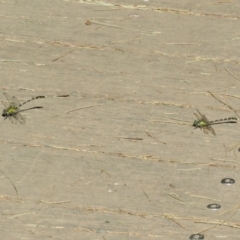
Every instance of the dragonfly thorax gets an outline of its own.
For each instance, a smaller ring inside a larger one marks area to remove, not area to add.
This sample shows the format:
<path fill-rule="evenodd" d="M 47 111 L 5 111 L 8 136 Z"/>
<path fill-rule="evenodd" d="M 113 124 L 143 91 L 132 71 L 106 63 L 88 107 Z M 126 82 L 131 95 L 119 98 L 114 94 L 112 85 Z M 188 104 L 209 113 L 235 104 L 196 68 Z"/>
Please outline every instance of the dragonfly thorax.
<path fill-rule="evenodd" d="M 206 121 L 200 120 L 195 120 L 193 124 L 194 127 L 203 127 L 208 126 L 208 123 L 204 122 Z"/>

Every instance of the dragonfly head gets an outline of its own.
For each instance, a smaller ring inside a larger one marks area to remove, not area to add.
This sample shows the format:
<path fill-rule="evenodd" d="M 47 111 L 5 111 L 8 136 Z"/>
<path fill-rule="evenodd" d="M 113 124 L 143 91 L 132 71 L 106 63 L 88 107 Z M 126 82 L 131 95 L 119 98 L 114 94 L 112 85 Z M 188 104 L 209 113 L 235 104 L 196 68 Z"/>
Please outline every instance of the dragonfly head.
<path fill-rule="evenodd" d="M 196 119 L 193 124 L 194 127 L 198 127 L 198 121 Z"/>
<path fill-rule="evenodd" d="M 2 117 L 6 117 L 8 115 L 6 109 L 4 109 L 2 115 Z"/>

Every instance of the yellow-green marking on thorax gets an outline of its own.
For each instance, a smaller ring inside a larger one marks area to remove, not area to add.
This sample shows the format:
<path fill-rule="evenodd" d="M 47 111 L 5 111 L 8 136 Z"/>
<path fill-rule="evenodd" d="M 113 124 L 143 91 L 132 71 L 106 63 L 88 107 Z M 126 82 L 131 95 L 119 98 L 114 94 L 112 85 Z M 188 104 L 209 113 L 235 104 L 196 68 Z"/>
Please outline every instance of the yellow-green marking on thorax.
<path fill-rule="evenodd" d="M 14 106 L 10 105 L 12 106 L 10 106 L 6 109 L 3 110 L 3 116 L 6 116 L 9 115 L 7 116 L 15 114 L 18 112 L 18 109 L 19 111 L 18 107 Z"/>
<path fill-rule="evenodd" d="M 210 124 L 206 122 L 202 120 L 203 121 L 199 121 L 195 120 L 193 124 L 194 127 L 205 127 L 209 125 Z"/>

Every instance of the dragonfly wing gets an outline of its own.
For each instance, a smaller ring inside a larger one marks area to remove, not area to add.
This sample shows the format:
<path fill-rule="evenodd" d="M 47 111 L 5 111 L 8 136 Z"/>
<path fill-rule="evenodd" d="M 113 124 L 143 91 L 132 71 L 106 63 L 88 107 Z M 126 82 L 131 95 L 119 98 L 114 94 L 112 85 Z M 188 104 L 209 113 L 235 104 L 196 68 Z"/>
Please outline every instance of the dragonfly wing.
<path fill-rule="evenodd" d="M 203 115 L 204 114 L 200 113 L 200 111 L 198 109 L 196 109 L 200 116 L 201 116 L 201 120 Z"/>
<path fill-rule="evenodd" d="M 202 128 L 204 133 L 207 134 L 209 133 L 209 129 L 204 127 Z"/>
<path fill-rule="evenodd" d="M 199 113 L 201 112 L 197 109 L 196 109 L 201 117 L 201 121 L 202 120 L 207 123 L 209 123 L 209 121 L 205 115 L 206 114 Z"/>
<path fill-rule="evenodd" d="M 10 119 L 13 124 L 17 124 L 18 121 L 15 114 L 11 116 L 10 115 Z"/>
<path fill-rule="evenodd" d="M 12 97 L 7 93 L 5 92 L 3 93 L 9 103 L 13 102 L 13 101 Z"/>
<path fill-rule="evenodd" d="M 4 92 L 3 94 L 4 94 L 6 98 L 10 105 L 11 104 L 13 106 L 18 107 L 20 104 L 19 100 L 15 97 L 11 97 L 8 93 Z"/>
<path fill-rule="evenodd" d="M 202 118 L 204 122 L 209 123 L 211 123 L 209 121 L 205 115 L 206 114 L 202 114 Z"/>
<path fill-rule="evenodd" d="M 12 101 L 14 105 L 14 106 L 19 107 L 21 104 L 19 100 L 14 96 L 12 97 Z"/>
<path fill-rule="evenodd" d="M 208 130 L 214 135 L 216 135 L 215 131 L 214 130 L 211 126 L 208 126 Z"/>
<path fill-rule="evenodd" d="M 7 109 L 9 107 L 9 103 L 5 102 L 2 101 L 3 106 Z"/>
<path fill-rule="evenodd" d="M 194 113 L 194 114 L 199 121 L 202 120 L 202 116 L 201 118 L 197 113 Z"/>
<path fill-rule="evenodd" d="M 19 113 L 18 113 L 14 115 L 17 120 L 22 124 L 25 124 L 26 122 L 26 117 L 23 115 Z"/>

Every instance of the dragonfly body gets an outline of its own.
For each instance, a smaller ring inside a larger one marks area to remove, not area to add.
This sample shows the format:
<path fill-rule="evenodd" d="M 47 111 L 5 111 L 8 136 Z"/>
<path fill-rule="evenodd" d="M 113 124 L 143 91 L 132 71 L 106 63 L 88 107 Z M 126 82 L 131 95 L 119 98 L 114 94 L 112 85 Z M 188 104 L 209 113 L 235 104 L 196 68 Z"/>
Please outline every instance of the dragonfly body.
<path fill-rule="evenodd" d="M 16 114 L 18 112 L 18 108 L 14 106 L 10 105 L 9 107 L 3 110 L 3 114 L 2 115 L 3 117 L 7 117 L 11 115 Z"/>
<path fill-rule="evenodd" d="M 209 124 L 204 121 L 199 120 L 195 120 L 193 124 L 194 127 L 205 127 L 209 125 L 210 123 Z"/>
<path fill-rule="evenodd" d="M 4 118 L 5 119 L 9 118 L 10 119 L 12 123 L 17 123 L 18 120 L 21 124 L 25 124 L 26 120 L 26 119 L 20 112 L 26 111 L 32 109 L 42 108 L 42 106 L 38 106 L 25 109 L 20 109 L 20 107 L 29 102 L 36 99 L 40 98 L 44 98 L 47 96 L 41 96 L 33 97 L 30 99 L 26 101 L 21 104 L 17 98 L 9 96 L 7 93 L 4 93 L 5 96 L 8 101 L 8 103 L 3 102 L 1 103 L 5 106 L 5 110 L 4 108 L 2 115 Z"/>
<path fill-rule="evenodd" d="M 198 113 L 194 113 L 198 120 L 195 120 L 193 124 L 193 125 L 195 128 L 199 128 L 203 130 L 204 132 L 204 133 L 208 134 L 209 132 L 210 131 L 213 135 L 217 135 L 216 134 L 214 130 L 211 125 L 217 124 L 230 123 L 237 123 L 237 121 L 238 119 L 234 117 L 227 118 L 215 120 L 213 121 L 209 121 L 205 115 L 201 113 L 200 112 L 198 109 L 196 109 Z"/>

